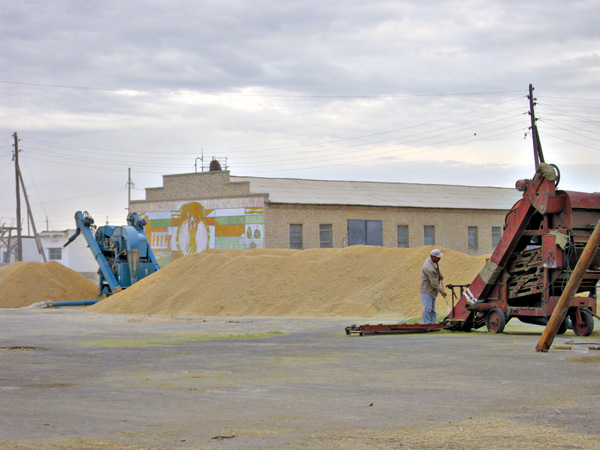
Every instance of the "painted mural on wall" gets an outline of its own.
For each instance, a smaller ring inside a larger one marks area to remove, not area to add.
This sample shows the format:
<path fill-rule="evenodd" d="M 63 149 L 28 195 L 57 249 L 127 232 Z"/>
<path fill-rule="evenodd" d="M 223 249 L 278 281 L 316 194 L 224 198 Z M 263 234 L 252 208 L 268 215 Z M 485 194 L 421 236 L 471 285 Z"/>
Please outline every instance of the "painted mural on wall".
<path fill-rule="evenodd" d="M 264 199 L 242 198 L 240 199 L 218 199 L 199 202 L 161 202 L 152 206 L 152 210 L 138 214 L 147 221 L 145 231 L 154 253 L 161 267 L 182 256 L 203 251 L 209 248 L 226 249 L 241 249 L 264 248 L 264 228 L 263 215 Z"/>

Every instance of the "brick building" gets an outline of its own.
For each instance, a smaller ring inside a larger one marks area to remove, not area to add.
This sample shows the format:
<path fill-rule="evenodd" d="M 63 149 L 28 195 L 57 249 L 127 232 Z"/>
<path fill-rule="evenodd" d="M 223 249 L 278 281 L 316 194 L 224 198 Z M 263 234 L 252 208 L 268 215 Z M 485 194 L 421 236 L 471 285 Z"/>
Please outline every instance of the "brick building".
<path fill-rule="evenodd" d="M 300 248 L 339 247 L 360 244 L 394 247 L 412 247 L 424 245 L 436 245 L 475 255 L 491 253 L 501 236 L 506 213 L 521 196 L 515 189 L 486 187 L 398 183 L 312 180 L 300 179 L 244 177 L 232 176 L 228 170 L 163 176 L 163 187 L 146 188 L 146 199 L 131 202 L 131 210 L 137 212 L 149 222 L 145 230 L 161 266 L 182 255 L 210 248 Z"/>

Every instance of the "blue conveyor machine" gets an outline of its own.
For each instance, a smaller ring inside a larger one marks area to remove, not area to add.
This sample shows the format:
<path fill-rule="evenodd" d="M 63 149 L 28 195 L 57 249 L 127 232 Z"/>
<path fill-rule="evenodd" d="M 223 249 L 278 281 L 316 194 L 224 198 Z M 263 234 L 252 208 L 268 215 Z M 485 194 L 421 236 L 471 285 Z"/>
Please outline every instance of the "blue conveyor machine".
<path fill-rule="evenodd" d="M 127 226 L 115 226 L 107 225 L 98 227 L 94 226 L 94 220 L 87 211 L 83 212 L 79 211 L 75 214 L 76 231 L 63 246 L 66 247 L 82 233 L 99 267 L 99 297 L 108 296 L 132 285 L 160 269 L 144 232 L 145 220 L 139 218 L 137 213 L 130 213 L 127 218 Z"/>

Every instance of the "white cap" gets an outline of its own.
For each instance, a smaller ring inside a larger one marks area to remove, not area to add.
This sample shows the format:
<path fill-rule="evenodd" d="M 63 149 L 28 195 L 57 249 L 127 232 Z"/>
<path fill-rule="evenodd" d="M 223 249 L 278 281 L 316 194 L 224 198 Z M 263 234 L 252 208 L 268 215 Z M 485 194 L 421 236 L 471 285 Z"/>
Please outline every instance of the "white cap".
<path fill-rule="evenodd" d="M 430 255 L 433 256 L 440 258 L 444 257 L 443 256 L 442 252 L 438 249 L 435 249 L 431 251 Z"/>

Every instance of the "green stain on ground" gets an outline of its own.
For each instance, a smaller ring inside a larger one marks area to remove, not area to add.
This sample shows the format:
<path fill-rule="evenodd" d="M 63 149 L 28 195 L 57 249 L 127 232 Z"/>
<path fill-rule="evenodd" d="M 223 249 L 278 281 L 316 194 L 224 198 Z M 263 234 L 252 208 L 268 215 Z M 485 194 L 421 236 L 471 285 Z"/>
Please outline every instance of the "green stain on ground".
<path fill-rule="evenodd" d="M 285 333 L 277 331 L 268 332 L 237 334 L 198 333 L 179 334 L 167 337 L 155 338 L 131 339 L 113 339 L 98 341 L 87 341 L 83 344 L 99 347 L 122 348 L 156 347 L 169 346 L 193 342 L 212 341 L 237 340 L 261 339 L 285 335 Z"/>

